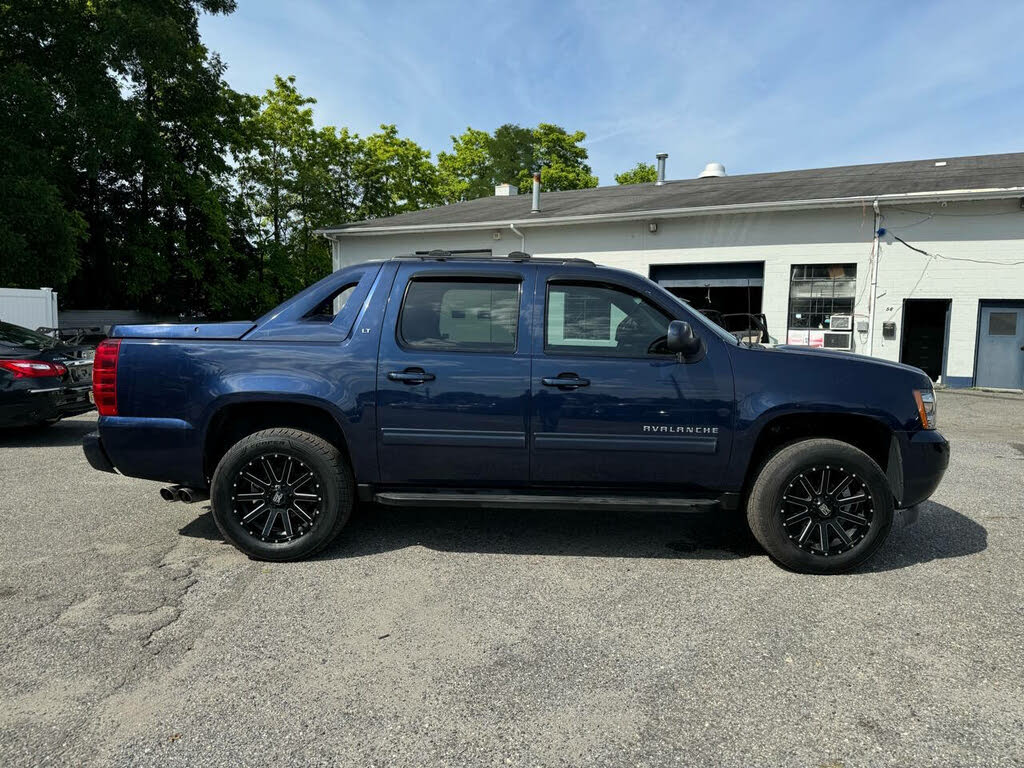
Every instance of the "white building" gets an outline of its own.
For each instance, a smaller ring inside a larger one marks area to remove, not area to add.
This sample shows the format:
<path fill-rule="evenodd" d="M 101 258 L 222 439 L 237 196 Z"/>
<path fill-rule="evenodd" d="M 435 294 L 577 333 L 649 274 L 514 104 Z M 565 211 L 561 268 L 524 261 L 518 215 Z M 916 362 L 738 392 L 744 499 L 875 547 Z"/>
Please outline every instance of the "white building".
<path fill-rule="evenodd" d="M 362 261 L 436 249 L 504 255 L 516 250 L 543 256 L 580 257 L 647 275 L 698 307 L 726 313 L 764 312 L 770 334 L 780 342 L 839 348 L 918 365 L 945 385 L 1024 388 L 1024 160 L 1023 153 L 730 176 L 713 164 L 697 179 L 540 194 L 540 211 L 532 211 L 532 197 L 502 185 L 493 197 L 325 229 L 321 232 L 332 241 L 334 269 Z"/>

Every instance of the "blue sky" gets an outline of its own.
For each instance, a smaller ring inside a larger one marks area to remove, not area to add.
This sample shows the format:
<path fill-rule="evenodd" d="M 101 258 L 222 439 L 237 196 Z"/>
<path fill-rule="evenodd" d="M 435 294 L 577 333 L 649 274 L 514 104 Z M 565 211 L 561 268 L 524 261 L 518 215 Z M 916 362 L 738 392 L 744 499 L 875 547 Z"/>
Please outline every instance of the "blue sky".
<path fill-rule="evenodd" d="M 692 178 L 710 160 L 722 162 L 731 174 L 946 156 L 1024 151 L 1024 2 L 792 2 L 535 2 L 531 0 L 428 2 L 293 0 L 240 0 L 234 15 L 201 18 L 204 43 L 223 57 L 233 88 L 262 94 L 276 74 L 295 74 L 300 91 L 317 99 L 317 123 L 343 125 L 365 136 L 381 123 L 397 123 L 399 131 L 435 153 L 450 147 L 450 136 L 470 127 L 489 130 L 508 121 L 530 126 L 543 121 L 586 132 L 591 164 L 602 185 L 614 183 L 613 174 L 666 150 L 669 178 Z"/>

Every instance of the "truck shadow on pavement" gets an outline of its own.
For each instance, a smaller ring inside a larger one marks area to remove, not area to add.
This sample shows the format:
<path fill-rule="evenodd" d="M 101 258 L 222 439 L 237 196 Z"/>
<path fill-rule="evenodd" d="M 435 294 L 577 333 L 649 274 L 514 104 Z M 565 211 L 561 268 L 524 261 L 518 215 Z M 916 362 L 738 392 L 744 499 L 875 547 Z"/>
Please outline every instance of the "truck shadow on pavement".
<path fill-rule="evenodd" d="M 89 419 L 77 418 L 61 421 L 49 426 L 36 426 L 4 428 L 0 429 L 0 448 L 31 448 L 64 447 L 80 445 L 85 434 L 97 430 L 97 421 L 95 417 Z"/>
<path fill-rule="evenodd" d="M 492 511 L 459 509 L 407 508 L 361 505 L 338 540 L 315 558 L 320 560 L 365 557 L 418 545 L 438 551 L 459 553 L 724 560 L 766 555 L 750 533 L 742 516 L 736 513 L 698 514 L 576 511 L 571 509 L 555 512 Z M 935 560 L 973 555 L 987 548 L 987 530 L 979 523 L 944 505 L 926 501 L 916 525 L 894 530 L 881 550 L 856 572 L 861 573 L 885 572 Z M 204 514 L 181 529 L 183 535 L 216 540 L 221 538 L 210 514 Z"/>

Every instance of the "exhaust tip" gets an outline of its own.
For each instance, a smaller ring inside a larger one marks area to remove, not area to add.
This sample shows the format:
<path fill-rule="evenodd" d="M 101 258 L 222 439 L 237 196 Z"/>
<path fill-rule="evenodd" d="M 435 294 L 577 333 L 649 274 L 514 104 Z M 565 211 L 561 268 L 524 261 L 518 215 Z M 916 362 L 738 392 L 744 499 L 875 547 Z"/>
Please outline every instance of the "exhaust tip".
<path fill-rule="evenodd" d="M 176 487 L 162 487 L 159 492 L 162 499 L 168 502 L 173 502 L 178 500 L 178 493 Z"/>
<path fill-rule="evenodd" d="M 188 504 L 205 500 L 209 498 L 208 492 L 194 488 L 180 487 L 177 491 L 177 498 L 184 503 Z"/>

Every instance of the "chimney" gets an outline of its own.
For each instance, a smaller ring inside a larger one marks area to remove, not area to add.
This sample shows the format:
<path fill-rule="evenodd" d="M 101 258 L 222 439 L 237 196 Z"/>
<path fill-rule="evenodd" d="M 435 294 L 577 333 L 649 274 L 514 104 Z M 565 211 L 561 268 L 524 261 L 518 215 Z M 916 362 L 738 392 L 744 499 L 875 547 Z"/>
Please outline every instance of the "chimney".
<path fill-rule="evenodd" d="M 495 186 L 495 196 L 516 196 L 518 193 L 518 187 L 508 183 L 503 183 Z"/>
<path fill-rule="evenodd" d="M 719 177 L 723 177 L 727 175 L 723 164 L 716 162 L 709 162 L 697 178 Z"/>
<path fill-rule="evenodd" d="M 666 175 L 666 162 L 668 154 L 663 152 L 656 155 L 657 161 L 657 174 L 656 185 L 661 185 L 665 183 Z"/>
<path fill-rule="evenodd" d="M 533 174 L 533 191 L 532 206 L 531 213 L 541 212 L 540 200 L 541 184 L 541 175 L 539 171 Z"/>

